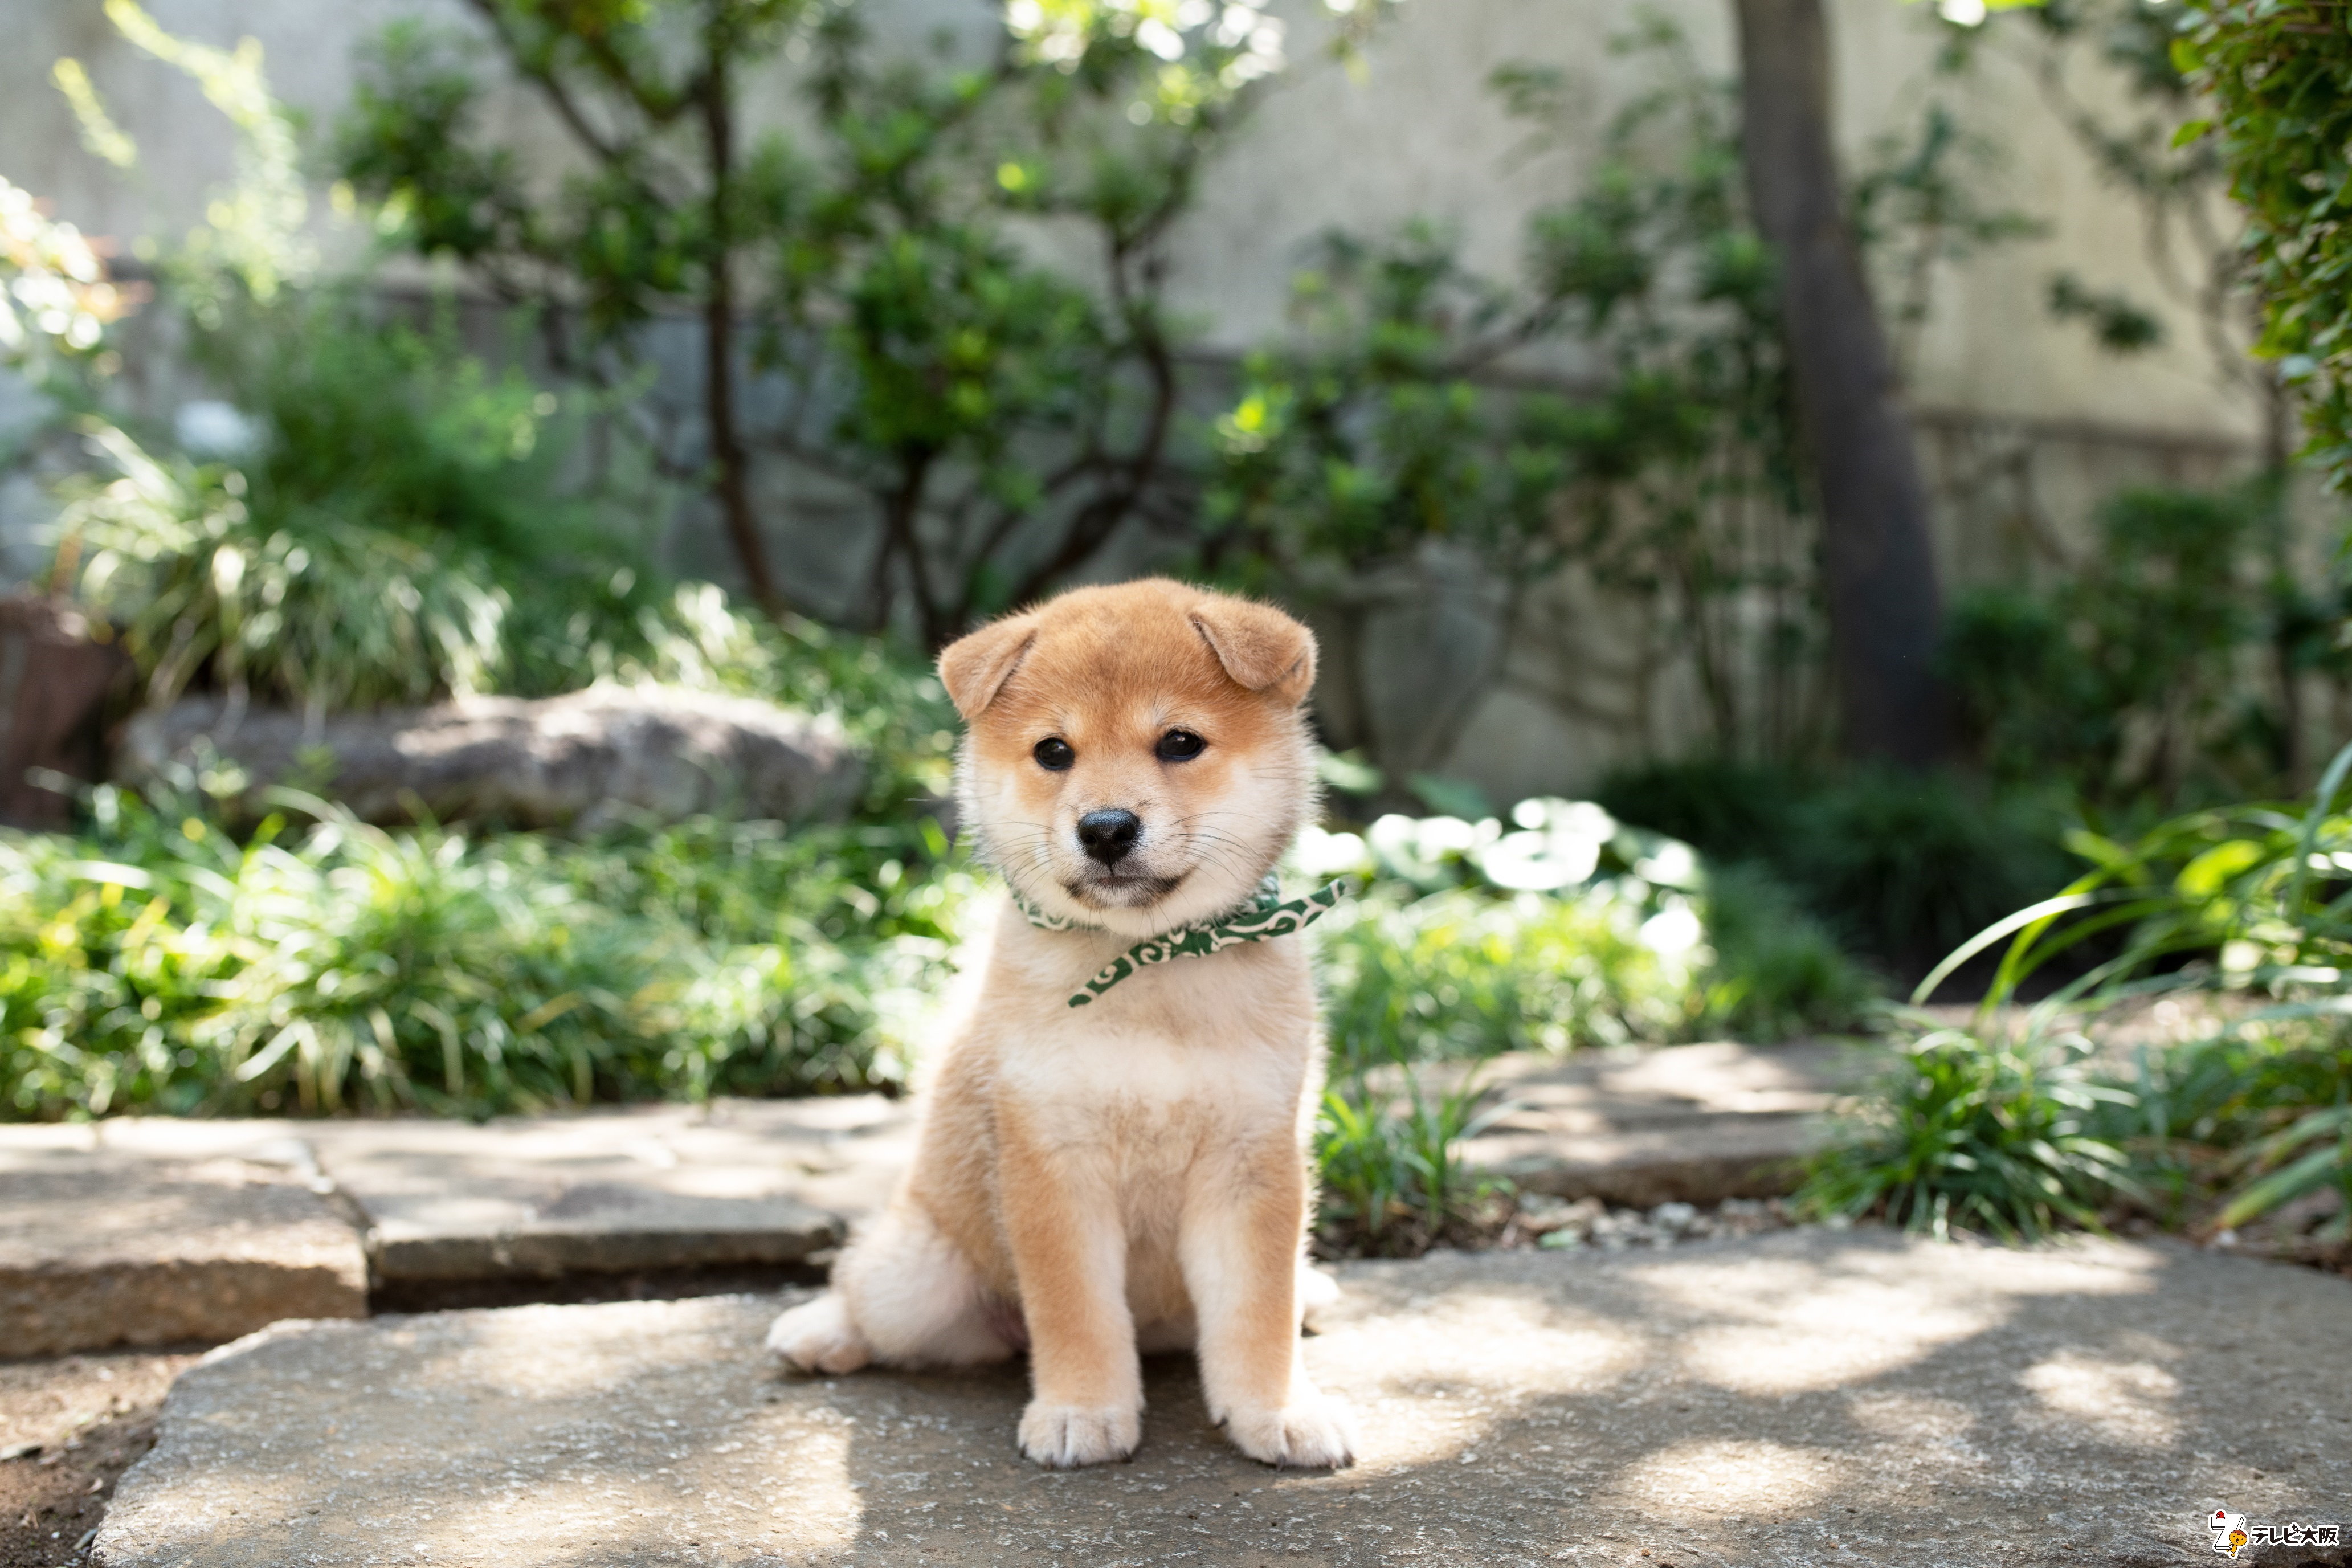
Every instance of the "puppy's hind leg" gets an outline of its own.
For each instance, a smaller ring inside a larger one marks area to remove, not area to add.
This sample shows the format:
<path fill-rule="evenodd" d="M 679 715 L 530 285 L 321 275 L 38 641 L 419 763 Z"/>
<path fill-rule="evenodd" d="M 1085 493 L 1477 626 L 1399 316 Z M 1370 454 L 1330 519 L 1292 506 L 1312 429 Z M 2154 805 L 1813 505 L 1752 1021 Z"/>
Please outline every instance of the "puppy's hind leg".
<path fill-rule="evenodd" d="M 772 1324 L 765 1342 L 768 1349 L 802 1372 L 830 1374 L 846 1373 L 865 1366 L 872 1359 L 872 1349 L 851 1319 L 839 1293 L 830 1289 L 814 1299 L 782 1313 Z"/>
<path fill-rule="evenodd" d="M 1016 1349 L 1020 1334 L 1017 1316 L 987 1294 L 971 1265 L 918 1206 L 901 1202 L 887 1211 L 866 1231 L 852 1240 L 833 1271 L 833 1288 L 824 1296 L 780 1316 L 768 1337 L 769 1347 L 803 1370 L 841 1373 L 869 1363 L 959 1366 L 1005 1359 Z"/>
<path fill-rule="evenodd" d="M 1316 1268 L 1302 1258 L 1297 1268 L 1296 1302 L 1302 1328 L 1310 1332 L 1319 1331 L 1322 1319 L 1339 1303 L 1341 1289 L 1336 1279 Z"/>

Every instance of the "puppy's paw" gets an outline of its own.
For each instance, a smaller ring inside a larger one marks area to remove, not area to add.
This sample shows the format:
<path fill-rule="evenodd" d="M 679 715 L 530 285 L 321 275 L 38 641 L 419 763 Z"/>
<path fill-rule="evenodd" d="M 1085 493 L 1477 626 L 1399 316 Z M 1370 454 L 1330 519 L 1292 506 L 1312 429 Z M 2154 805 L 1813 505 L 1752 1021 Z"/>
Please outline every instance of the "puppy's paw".
<path fill-rule="evenodd" d="M 767 1348 L 801 1371 L 831 1374 L 852 1373 L 866 1365 L 873 1355 L 869 1345 L 850 1318 L 839 1294 L 830 1291 L 781 1314 L 772 1323 L 766 1339 Z"/>
<path fill-rule="evenodd" d="M 1035 1463 L 1051 1468 L 1075 1468 L 1126 1459 L 1134 1453 L 1140 1440 L 1140 1411 L 1135 1407 L 1117 1405 L 1087 1406 L 1048 1404 L 1037 1399 L 1026 1407 L 1018 1428 L 1022 1453 Z"/>
<path fill-rule="evenodd" d="M 1320 1329 L 1322 1318 L 1339 1301 L 1340 1288 L 1336 1279 L 1302 1262 L 1297 1275 L 1296 1298 L 1302 1326 L 1310 1332 Z"/>
<path fill-rule="evenodd" d="M 1356 1438 L 1352 1413 L 1343 1402 L 1309 1389 L 1286 1407 L 1234 1410 L 1225 1422 L 1231 1440 L 1244 1453 L 1263 1462 L 1279 1467 L 1307 1468 L 1346 1468 L 1354 1463 Z"/>

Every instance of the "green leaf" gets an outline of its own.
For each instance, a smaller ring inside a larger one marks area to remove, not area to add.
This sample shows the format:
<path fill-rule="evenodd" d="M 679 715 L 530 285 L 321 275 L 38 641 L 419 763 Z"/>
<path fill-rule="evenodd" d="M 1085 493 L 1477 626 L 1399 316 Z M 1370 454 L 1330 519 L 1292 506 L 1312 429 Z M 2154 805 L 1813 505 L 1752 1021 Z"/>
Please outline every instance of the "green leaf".
<path fill-rule="evenodd" d="M 2271 1173 L 2242 1190 L 2218 1216 L 2222 1226 L 2236 1226 L 2333 1178 L 2342 1167 L 2345 1156 L 2340 1146 L 2328 1145 L 2315 1149 L 2290 1165 Z"/>
<path fill-rule="evenodd" d="M 2176 878 L 2176 889 L 2187 897 L 2202 899 L 2212 896 L 2231 879 L 2264 859 L 2269 852 L 2259 841 L 2237 838 L 2214 847 L 2193 858 Z"/>
<path fill-rule="evenodd" d="M 2206 136 L 2212 130 L 2212 121 L 2209 119 L 2196 119 L 2185 122 L 2177 130 L 2170 141 L 2169 146 L 2177 149 L 2189 144 Z M 2177 51 L 2181 46 L 2177 42 L 2174 47 Z"/>

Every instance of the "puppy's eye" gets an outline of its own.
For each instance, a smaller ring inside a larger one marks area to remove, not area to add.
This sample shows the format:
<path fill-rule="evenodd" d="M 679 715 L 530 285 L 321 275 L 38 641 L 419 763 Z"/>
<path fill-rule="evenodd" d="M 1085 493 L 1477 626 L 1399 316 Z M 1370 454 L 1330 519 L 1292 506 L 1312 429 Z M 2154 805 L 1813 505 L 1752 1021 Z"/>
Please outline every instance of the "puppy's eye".
<path fill-rule="evenodd" d="M 1033 750 L 1033 755 L 1039 765 L 1049 771 L 1066 771 L 1074 764 L 1076 758 L 1075 751 L 1066 741 L 1058 737 L 1049 737 L 1039 742 Z"/>
<path fill-rule="evenodd" d="M 1193 732 L 1182 730 L 1172 730 L 1160 739 L 1156 747 L 1156 755 L 1161 760 L 1173 762 L 1189 760 L 1201 754 L 1206 746 L 1203 738 Z"/>

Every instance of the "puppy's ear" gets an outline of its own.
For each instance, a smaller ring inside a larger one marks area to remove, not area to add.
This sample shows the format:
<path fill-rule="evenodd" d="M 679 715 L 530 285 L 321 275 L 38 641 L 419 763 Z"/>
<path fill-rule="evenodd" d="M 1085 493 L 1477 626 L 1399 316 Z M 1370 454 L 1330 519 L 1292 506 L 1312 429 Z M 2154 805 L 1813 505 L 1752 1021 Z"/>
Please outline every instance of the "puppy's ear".
<path fill-rule="evenodd" d="M 1036 638 L 1035 616 L 1020 616 L 989 624 L 948 646 L 939 656 L 937 669 L 951 700 L 968 723 L 988 707 Z"/>
<path fill-rule="evenodd" d="M 1278 609 L 1236 598 L 1219 596 L 1203 600 L 1190 611 L 1190 620 L 1234 680 L 1250 690 L 1269 692 L 1292 705 L 1302 701 L 1313 687 L 1316 671 L 1316 642 L 1308 629 Z"/>

